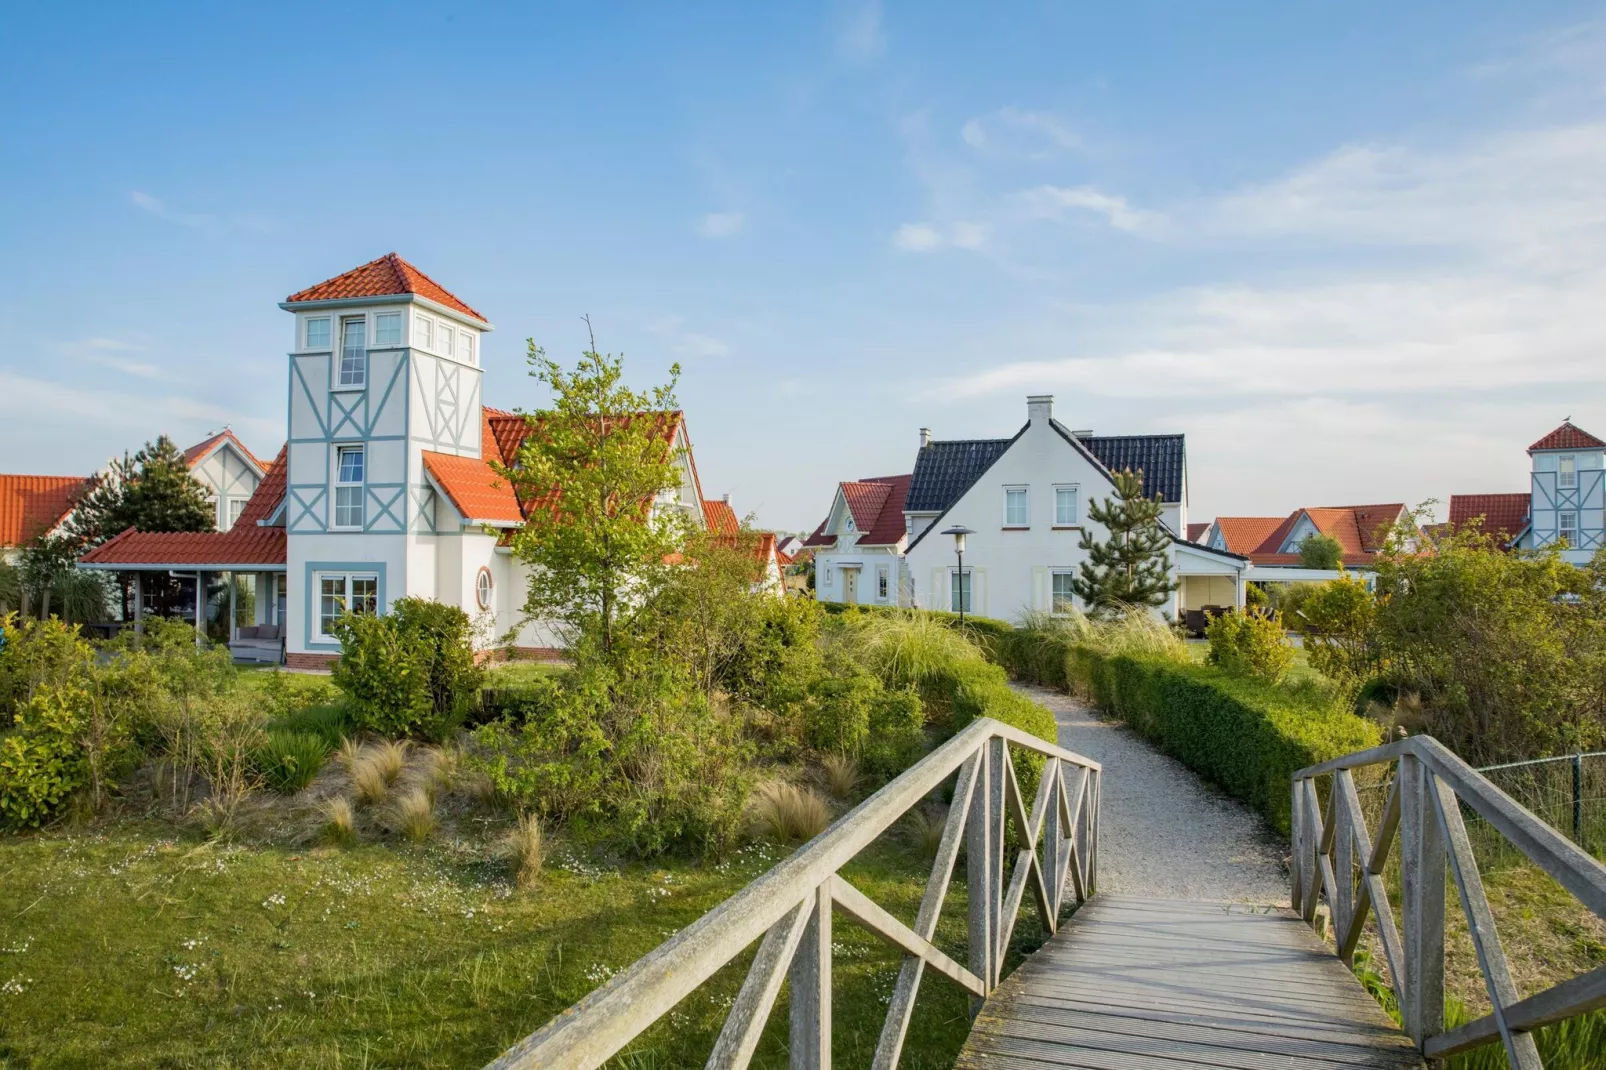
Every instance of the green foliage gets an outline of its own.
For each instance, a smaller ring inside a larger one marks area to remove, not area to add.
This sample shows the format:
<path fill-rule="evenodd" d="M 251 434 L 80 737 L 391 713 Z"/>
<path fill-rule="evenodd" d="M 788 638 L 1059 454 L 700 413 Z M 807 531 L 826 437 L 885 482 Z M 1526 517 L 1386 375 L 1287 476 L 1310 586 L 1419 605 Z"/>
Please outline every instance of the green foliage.
<path fill-rule="evenodd" d="M 1259 586 L 1264 592 L 1267 606 L 1281 614 L 1288 630 L 1301 633 L 1305 631 L 1305 621 L 1302 612 L 1305 601 L 1321 585 L 1308 582 L 1284 582 L 1259 585 L 1251 585 L 1252 589 Z"/>
<path fill-rule="evenodd" d="M 1247 608 L 1254 609 L 1270 608 L 1270 600 L 1262 584 L 1255 583 L 1245 585 L 1245 603 Z"/>
<path fill-rule="evenodd" d="M 339 746 L 342 741 L 352 734 L 355 727 L 347 707 L 341 704 L 302 707 L 270 719 L 265 726 L 268 731 L 280 730 L 314 735 L 323 740 L 330 750 Z"/>
<path fill-rule="evenodd" d="M 316 732 L 269 726 L 264 733 L 264 738 L 253 759 L 256 769 L 271 788 L 285 794 L 292 794 L 305 788 L 315 778 L 334 747 L 325 736 Z"/>
<path fill-rule="evenodd" d="M 471 622 L 463 609 L 426 599 L 410 597 L 396 600 L 386 615 L 345 614 L 334 627 L 343 653 L 332 674 L 333 683 L 348 696 L 355 725 L 390 739 L 416 733 L 439 739 L 461 722 L 484 677 L 474 657 Z"/>
<path fill-rule="evenodd" d="M 76 568 L 70 568 L 60 572 L 53 580 L 50 590 L 51 604 L 63 620 L 70 622 L 104 622 L 110 615 L 111 588 L 106 574 L 99 571 Z"/>
<path fill-rule="evenodd" d="M 648 606 L 673 568 L 672 555 L 680 551 L 689 527 L 679 509 L 662 505 L 659 498 L 681 486 L 681 451 L 670 438 L 676 426 L 674 387 L 680 368 L 672 366 L 669 383 L 643 393 L 625 386 L 622 359 L 596 352 L 594 343 L 570 372 L 530 341 L 528 358 L 534 377 L 551 389 L 552 405 L 527 416 L 538 432 L 527 436 L 514 466 L 498 469 L 524 501 L 540 502 L 513 538 L 513 553 L 530 568 L 525 610 L 533 616 L 565 625 L 573 642 L 591 628 L 603 657 L 613 657 L 619 632 L 641 607 Z"/>
<path fill-rule="evenodd" d="M 1107 529 L 1107 540 L 1096 541 L 1091 525 L 1082 531 L 1078 546 L 1087 553 L 1073 582 L 1073 590 L 1094 612 L 1105 613 L 1125 608 L 1163 605 L 1166 595 L 1175 588 L 1166 554 L 1171 540 L 1160 523 L 1161 497 L 1147 498 L 1143 496 L 1142 473 L 1128 469 L 1113 476 L 1117 496 L 1088 502 L 1089 519 Z"/>
<path fill-rule="evenodd" d="M 29 542 L 22 550 L 17 567 L 20 581 L 22 601 L 42 617 L 50 616 L 52 602 L 64 583 L 71 589 L 74 581 L 69 578 L 75 571 L 81 544 L 67 535 L 40 535 Z M 55 608 L 60 612 L 59 600 Z"/>
<path fill-rule="evenodd" d="M 822 677 L 813 687 L 804 720 L 804 737 L 808 745 L 822 751 L 859 755 L 870 730 L 870 709 L 883 691 L 880 681 L 866 672 L 845 671 Z"/>
<path fill-rule="evenodd" d="M 0 617 L 21 609 L 23 585 L 20 571 L 13 565 L 0 559 Z"/>
<path fill-rule="evenodd" d="M 1294 652 L 1284 633 L 1280 614 L 1273 612 L 1267 615 L 1234 612 L 1216 615 L 1205 630 L 1209 645 L 1207 661 L 1230 675 L 1253 677 L 1275 683 L 1284 678 L 1294 661 Z"/>
<path fill-rule="evenodd" d="M 1375 630 L 1377 607 L 1376 601 L 1361 579 L 1345 574 L 1335 580 L 1315 586 L 1305 586 L 1299 612 L 1302 620 L 1307 656 L 1312 667 L 1335 681 L 1352 686 L 1377 671 L 1380 657 Z"/>
<path fill-rule="evenodd" d="M 1340 704 L 1294 689 L 1274 687 L 1262 681 L 1231 676 L 1213 668 L 1126 654 L 1107 655 L 1084 646 L 1069 651 L 1066 670 L 1074 688 L 1193 769 L 1256 809 L 1285 834 L 1289 831 L 1291 774 L 1301 768 L 1378 744 L 1377 726 L 1352 714 Z"/>
<path fill-rule="evenodd" d="M 75 508 L 70 524 L 71 538 L 81 546 L 96 546 L 130 527 L 147 532 L 205 532 L 215 530 L 216 507 L 172 440 L 164 435 L 132 456 L 113 462 Z"/>
<path fill-rule="evenodd" d="M 1341 568 L 1343 559 L 1343 548 L 1339 540 L 1330 535 L 1318 532 L 1312 532 L 1299 542 L 1298 551 L 1301 567 L 1312 569 L 1330 570 Z"/>
<path fill-rule="evenodd" d="M 38 826 L 54 814 L 72 794 L 87 783 L 87 773 L 78 741 L 88 696 L 82 688 L 46 686 L 37 690 L 11 713 L 12 728 L 0 736 L 0 826 L 12 828 Z"/>

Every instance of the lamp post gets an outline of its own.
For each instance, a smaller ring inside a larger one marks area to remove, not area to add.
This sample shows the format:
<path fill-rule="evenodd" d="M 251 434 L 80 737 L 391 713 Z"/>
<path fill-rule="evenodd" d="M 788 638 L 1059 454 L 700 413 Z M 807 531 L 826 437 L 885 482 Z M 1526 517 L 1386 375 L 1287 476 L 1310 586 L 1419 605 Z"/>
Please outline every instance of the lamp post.
<path fill-rule="evenodd" d="M 963 568 L 963 557 L 966 536 L 975 532 L 962 525 L 954 525 L 940 533 L 953 536 L 957 560 L 958 607 L 959 623 L 963 625 L 967 590 Z"/>

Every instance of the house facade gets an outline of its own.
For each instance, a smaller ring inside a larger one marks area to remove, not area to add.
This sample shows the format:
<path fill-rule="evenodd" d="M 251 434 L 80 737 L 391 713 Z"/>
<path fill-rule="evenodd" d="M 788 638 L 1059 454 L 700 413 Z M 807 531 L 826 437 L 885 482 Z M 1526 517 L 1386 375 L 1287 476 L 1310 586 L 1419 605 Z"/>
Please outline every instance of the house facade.
<path fill-rule="evenodd" d="M 1245 556 L 1253 564 L 1248 579 L 1265 582 L 1324 580 L 1337 575 L 1337 570 L 1306 569 L 1300 558 L 1300 544 L 1311 535 L 1325 535 L 1336 539 L 1341 549 L 1342 568 L 1368 570 L 1397 526 L 1411 521 L 1410 510 L 1402 503 L 1378 504 L 1304 507 L 1284 516 L 1238 517 L 1216 517 L 1197 537 L 1201 545 Z"/>
<path fill-rule="evenodd" d="M 511 553 L 509 535 L 524 524 L 525 506 L 492 464 L 513 465 L 530 426 L 524 416 L 483 405 L 482 346 L 493 326 L 484 316 L 394 253 L 287 297 L 279 306 L 293 316 L 293 340 L 287 359 L 287 442 L 228 531 L 199 536 L 127 532 L 85 556 L 84 565 L 116 571 L 188 571 L 201 579 L 220 573 L 255 575 L 257 625 L 276 633 L 290 667 L 324 668 L 339 656 L 333 625 L 345 611 L 385 613 L 398 597 L 418 596 L 462 607 L 476 624 L 477 644 L 486 649 L 503 641 L 531 653 L 551 652 L 560 641 L 548 623 L 527 621 L 522 613 L 528 574 Z M 704 527 L 706 514 L 683 413 L 656 413 L 666 449 L 677 452 L 681 485 L 662 494 L 654 508 L 679 510 L 693 526 Z"/>
<path fill-rule="evenodd" d="M 1606 543 L 1606 442 L 1573 424 L 1570 419 L 1529 446 L 1530 486 L 1526 492 L 1450 496 L 1449 525 L 1460 529 L 1476 519 L 1483 531 L 1494 535 L 1510 548 L 1539 549 L 1562 543 L 1561 557 L 1581 567 Z"/>
<path fill-rule="evenodd" d="M 229 428 L 224 429 L 183 452 L 193 476 L 204 486 L 216 509 L 215 523 L 218 531 L 228 531 L 234 526 L 266 474 L 267 465 L 253 454 Z"/>
<path fill-rule="evenodd" d="M 1109 533 L 1088 515 L 1087 503 L 1114 495 L 1113 473 L 1127 468 L 1142 472 L 1146 492 L 1162 498 L 1162 523 L 1172 538 L 1167 553 L 1176 587 L 1160 610 L 1174 617 L 1191 608 L 1242 605 L 1245 558 L 1182 540 L 1187 522 L 1186 446 L 1182 435 L 1104 436 L 1069 430 L 1053 418 L 1053 397 L 1040 395 L 1027 398 L 1027 422 L 1011 438 L 937 441 L 923 428 L 912 474 L 839 485 L 830 513 L 808 542 L 816 546 L 816 597 L 826 601 L 897 604 L 1013 619 L 1028 611 L 1054 611 L 1081 604 L 1071 585 L 1086 554 L 1079 546 L 1084 531 L 1103 542 Z M 969 528 L 962 566 L 952 537 L 942 533 L 955 526 Z M 899 581 L 884 599 L 879 578 L 883 567 Z M 902 508 L 894 506 L 899 486 L 904 487 Z"/>

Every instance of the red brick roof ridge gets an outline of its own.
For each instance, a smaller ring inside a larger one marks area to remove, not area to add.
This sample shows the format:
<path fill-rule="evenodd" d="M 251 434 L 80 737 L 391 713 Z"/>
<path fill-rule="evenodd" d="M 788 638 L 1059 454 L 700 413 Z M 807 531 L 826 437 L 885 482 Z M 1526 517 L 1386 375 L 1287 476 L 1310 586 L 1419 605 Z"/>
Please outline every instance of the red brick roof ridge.
<path fill-rule="evenodd" d="M 1606 447 L 1606 442 L 1574 425 L 1569 417 L 1558 427 L 1535 442 L 1528 448 L 1528 452 L 1555 450 L 1596 448 Z"/>
<path fill-rule="evenodd" d="M 292 294 L 286 300 L 286 304 L 356 297 L 372 297 L 412 294 L 423 297 L 468 315 L 481 322 L 488 322 L 484 316 L 395 252 L 390 252 L 371 261 Z M 379 276 L 380 271 L 388 271 L 389 279 Z"/>

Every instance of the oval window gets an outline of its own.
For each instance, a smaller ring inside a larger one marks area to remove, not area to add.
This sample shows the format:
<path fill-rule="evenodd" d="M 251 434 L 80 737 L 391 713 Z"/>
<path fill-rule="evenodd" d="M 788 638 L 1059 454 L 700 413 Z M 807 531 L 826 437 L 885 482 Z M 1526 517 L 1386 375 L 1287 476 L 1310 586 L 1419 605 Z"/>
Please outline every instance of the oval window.
<path fill-rule="evenodd" d="M 490 570 L 482 565 L 478 572 L 476 580 L 476 597 L 479 608 L 486 611 L 491 609 L 493 589 L 493 582 Z"/>

